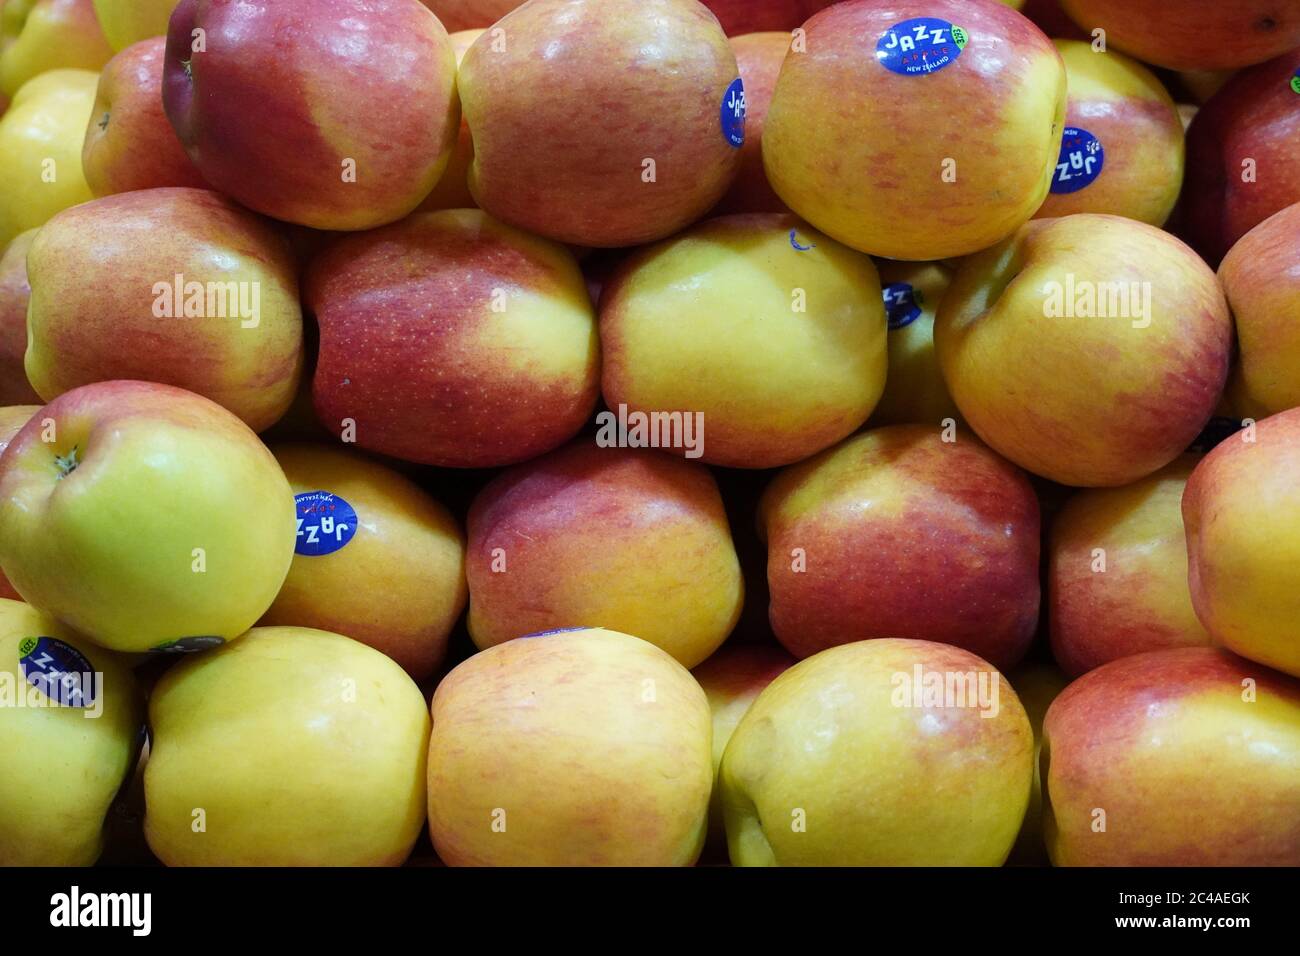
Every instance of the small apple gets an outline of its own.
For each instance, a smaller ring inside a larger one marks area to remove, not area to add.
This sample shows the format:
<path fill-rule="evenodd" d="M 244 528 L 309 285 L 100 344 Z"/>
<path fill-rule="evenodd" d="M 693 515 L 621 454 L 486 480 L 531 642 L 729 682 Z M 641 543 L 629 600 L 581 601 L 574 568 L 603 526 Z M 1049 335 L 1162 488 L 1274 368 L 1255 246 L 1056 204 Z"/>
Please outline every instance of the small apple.
<path fill-rule="evenodd" d="M 789 32 L 800 26 L 812 16 L 837 0 L 701 0 L 717 17 L 728 37 L 764 31 L 783 31 L 789 41 Z"/>
<path fill-rule="evenodd" d="M 1052 704 L 1045 719 L 1041 757 L 1047 844 L 1054 866 L 1300 866 L 1300 834 L 1295 813 L 1300 797 L 1300 683 L 1217 649 L 1200 647 L 1155 651 L 1115 660 L 1075 680 Z"/>
<path fill-rule="evenodd" d="M 735 55 L 745 94 L 745 138 L 741 149 L 740 168 L 729 190 L 713 211 L 713 215 L 742 213 L 772 213 L 789 212 L 768 181 L 762 157 L 762 129 L 780 69 L 792 41 L 789 32 L 761 32 L 732 37 L 729 42 Z"/>
<path fill-rule="evenodd" d="M 1057 517 L 1051 531 L 1049 582 L 1049 621 L 1054 656 L 1064 672 L 1073 678 L 1114 659 L 1142 652 L 1177 647 L 1209 645 L 1210 638 L 1194 613 L 1188 582 L 1187 548 L 1181 506 L 1185 486 L 1198 458 L 1186 454 L 1155 473 L 1126 487 L 1083 490 L 1070 499 Z"/>
<path fill-rule="evenodd" d="M 82 171 L 81 152 L 86 128 L 95 99 L 98 75 L 86 70 L 56 70 L 42 74 L 22 87 L 0 120 L 0 168 L 6 172 L 0 180 L 0 247 L 6 247 L 20 233 L 41 226 L 58 211 L 93 198 Z"/>
<path fill-rule="evenodd" d="M 26 264 L 28 251 L 36 234 L 34 229 L 16 236 L 0 256 L 0 404 L 25 404 L 40 403 L 41 399 L 28 381 L 24 367 L 24 355 L 27 344 L 27 311 L 30 293 Z"/>
<path fill-rule="evenodd" d="M 961 0 L 906 0 L 896 3 L 855 0 L 830 6 L 803 25 L 805 51 L 785 57 L 763 128 L 763 155 L 768 179 L 784 203 L 813 226 L 855 249 L 892 258 L 930 261 L 976 252 L 1007 236 L 1033 215 L 1047 194 L 1059 153 L 1066 102 L 1066 78 L 1061 59 L 1048 39 L 1024 17 L 1002 4 Z"/>
<path fill-rule="evenodd" d="M 302 319 L 297 292 L 296 269 L 286 243 L 264 221 L 211 190 L 168 188 L 121 193 L 60 212 L 39 231 L 28 254 L 27 269 L 31 288 L 25 368 L 34 388 L 46 401 L 86 383 L 116 379 L 150 380 L 183 387 L 220 403 L 258 432 L 279 420 L 292 401 L 302 371 Z"/>
<path fill-rule="evenodd" d="M 85 641 L 47 615 L 15 600 L 0 599 L 0 768 L 0 866 L 89 866 L 99 858 L 103 844 L 105 817 L 116 794 L 134 766 L 143 734 L 143 708 L 130 670 L 112 654 Z"/>
<path fill-rule="evenodd" d="M 964 260 L 941 303 L 934 331 L 937 354 L 949 389 L 967 423 L 996 451 L 1028 470 L 1062 484 L 1093 487 L 1126 485 L 1167 465 L 1190 445 L 1215 410 L 1226 381 L 1232 344 L 1232 322 L 1223 293 L 1209 267 L 1185 244 L 1155 227 L 1116 216 L 1081 214 L 1029 222 L 1004 242 Z"/>
<path fill-rule="evenodd" d="M 170 17 L 179 0 L 93 0 L 95 12 L 109 44 L 116 51 L 121 51 L 139 41 L 166 35 Z"/>
<path fill-rule="evenodd" d="M 1069 680 L 1058 668 L 1050 664 L 1033 663 L 1021 665 L 1008 676 L 1008 680 L 1024 707 L 1034 735 L 1034 771 L 1029 803 L 1021 829 L 1007 863 L 1017 865 L 1046 865 L 1049 861 L 1044 835 L 1042 789 L 1039 763 L 1043 723 L 1050 704 L 1069 685 Z"/>
<path fill-rule="evenodd" d="M 715 18 L 695 0 L 535 0 L 509 14 L 471 46 L 460 67 L 460 96 L 475 148 L 468 182 L 478 205 L 504 222 L 557 241 L 595 247 L 629 246 L 664 238 L 697 220 L 722 197 L 737 172 L 744 135 L 744 95 L 734 56 Z"/>
<path fill-rule="evenodd" d="M 926 641 L 883 639 L 852 643 L 825 650 L 790 668 L 769 684 L 745 714 L 726 747 L 721 770 L 722 795 L 731 860 L 737 866 L 999 866 L 1007 859 L 1026 811 L 1033 777 L 1033 733 L 1023 708 L 1007 681 L 984 660 L 958 648 Z"/>
<path fill-rule="evenodd" d="M 214 402 L 180 389 L 154 383 L 113 381 L 78 388 L 55 399 L 20 430 L 0 459 L 0 565 L 19 594 L 102 646 L 124 651 L 183 651 L 237 638 L 269 607 L 290 566 L 295 526 L 293 494 L 273 456 L 241 421 Z"/>
<path fill-rule="evenodd" d="M 679 413 L 700 422 L 695 444 L 684 452 L 711 464 L 752 468 L 774 467 L 802 460 L 851 434 L 865 422 L 884 388 L 887 363 L 884 308 L 876 269 L 871 259 L 812 229 L 788 214 L 754 214 L 715 218 L 630 257 L 601 292 L 602 391 L 609 409 L 627 408 L 628 414 Z"/>
<path fill-rule="evenodd" d="M 7 0 L 0 11 L 0 93 L 12 98 L 23 84 L 40 74 L 57 69 L 84 69 L 97 71 L 109 60 L 113 53 L 97 21 L 92 0 Z"/>
<path fill-rule="evenodd" d="M 309 628 L 256 627 L 237 642 L 183 660 L 165 674 L 149 697 L 152 749 L 145 771 L 145 832 L 152 851 L 168 866 L 394 866 L 406 861 L 423 825 L 429 716 L 420 690 L 398 665 L 377 651 L 343 636 Z"/>
<path fill-rule="evenodd" d="M 659 648 L 630 635 L 599 628 L 575 628 L 506 642 L 471 657 L 444 678 L 433 697 L 428 766 L 428 813 L 431 838 L 440 858 L 450 866 L 690 866 L 699 857 L 706 834 L 711 783 L 710 712 L 705 695 L 690 673 Z"/>
<path fill-rule="evenodd" d="M 320 421 L 333 435 L 353 435 L 359 447 L 411 461 L 447 467 L 492 467 L 530 459 L 569 440 L 590 417 L 599 393 L 599 345 L 593 309 L 574 256 L 563 247 L 499 223 L 476 209 L 417 214 L 389 227 L 337 240 L 312 262 L 304 279 L 304 301 L 319 322 L 321 341 L 312 394 Z"/>
<path fill-rule="evenodd" d="M 132 45 L 113 57 L 103 70 L 83 147 L 82 162 L 87 183 L 96 196 L 167 186 L 205 188 L 207 184 L 191 162 L 163 111 L 161 92 L 166 40 L 160 36 Z"/>
<path fill-rule="evenodd" d="M 949 420 L 959 424 L 961 416 L 944 382 L 935 352 L 933 330 L 939 304 L 951 280 L 952 270 L 943 263 L 915 263 L 882 259 L 878 264 L 887 321 L 888 370 L 883 393 L 871 416 L 872 425 L 919 423 L 941 426 Z"/>
<path fill-rule="evenodd" d="M 490 27 L 511 11 L 522 5 L 526 0 L 421 0 L 428 8 L 434 12 L 447 30 L 453 32 Z"/>
<path fill-rule="evenodd" d="M 442 24 L 417 0 L 293 0 L 181 0 L 170 20 L 163 85 L 164 109 L 191 159 L 212 186 L 258 212 L 317 229 L 362 230 L 398 220 L 414 210 L 439 180 L 451 154 L 459 126 L 455 54 Z"/>
<path fill-rule="evenodd" d="M 512 468 L 487 485 L 474 501 L 468 519 L 467 573 L 470 596 L 468 625 L 471 638 L 482 649 L 531 633 L 558 627 L 598 624 L 634 634 L 660 647 L 689 669 L 707 658 L 725 639 L 738 620 L 743 599 L 743 581 L 722 500 L 713 476 L 703 466 L 645 448 L 605 448 L 579 442 L 546 456 Z"/>
<path fill-rule="evenodd" d="M 304 444 L 272 448 L 295 494 L 298 525 L 294 558 L 287 578 L 260 624 L 312 627 L 343 634 L 384 652 L 404 668 L 418 682 L 431 676 L 445 654 L 448 635 L 465 605 L 464 538 L 449 512 L 412 482 L 390 468 L 341 449 Z"/>

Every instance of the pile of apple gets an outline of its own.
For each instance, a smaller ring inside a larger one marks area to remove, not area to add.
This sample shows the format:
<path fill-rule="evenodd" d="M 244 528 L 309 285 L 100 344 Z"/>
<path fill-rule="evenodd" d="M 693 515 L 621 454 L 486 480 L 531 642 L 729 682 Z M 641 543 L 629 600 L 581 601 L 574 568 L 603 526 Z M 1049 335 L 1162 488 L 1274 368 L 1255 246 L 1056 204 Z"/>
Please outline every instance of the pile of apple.
<path fill-rule="evenodd" d="M 147 848 L 166 865 L 399 865 L 427 832 L 446 865 L 689 865 L 702 858 L 744 865 L 1300 864 L 1300 0 L 231 0 L 3 0 L 0 71 L 0 865 L 87 865 L 101 857 L 106 819 L 139 788 Z"/>

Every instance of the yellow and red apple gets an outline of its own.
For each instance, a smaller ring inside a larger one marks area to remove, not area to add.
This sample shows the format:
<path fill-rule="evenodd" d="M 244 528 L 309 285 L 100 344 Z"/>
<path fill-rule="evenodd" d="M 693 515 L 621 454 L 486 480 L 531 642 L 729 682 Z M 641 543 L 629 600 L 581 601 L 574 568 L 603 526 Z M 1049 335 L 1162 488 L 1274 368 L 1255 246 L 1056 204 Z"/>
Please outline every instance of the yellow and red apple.
<path fill-rule="evenodd" d="M 883 393 L 871 416 L 872 425 L 923 423 L 940 427 L 947 419 L 960 423 L 961 417 L 943 379 L 934 347 L 934 324 L 939 305 L 952 277 L 952 269 L 944 263 L 915 263 L 893 260 L 879 260 L 878 265 L 887 321 L 888 370 Z"/>
<path fill-rule="evenodd" d="M 14 238 L 0 254 L 0 405 L 40 403 L 41 399 L 28 381 L 24 367 L 24 359 L 27 343 L 27 312 L 30 294 L 26 263 L 28 252 L 37 230 L 29 230 Z"/>
<path fill-rule="evenodd" d="M 761 32 L 732 37 L 729 42 L 735 55 L 745 94 L 745 132 L 738 172 L 729 190 L 713 211 L 713 215 L 743 213 L 776 213 L 789 211 L 769 184 L 763 164 L 762 145 L 762 130 L 780 69 L 792 42 L 790 32 Z"/>

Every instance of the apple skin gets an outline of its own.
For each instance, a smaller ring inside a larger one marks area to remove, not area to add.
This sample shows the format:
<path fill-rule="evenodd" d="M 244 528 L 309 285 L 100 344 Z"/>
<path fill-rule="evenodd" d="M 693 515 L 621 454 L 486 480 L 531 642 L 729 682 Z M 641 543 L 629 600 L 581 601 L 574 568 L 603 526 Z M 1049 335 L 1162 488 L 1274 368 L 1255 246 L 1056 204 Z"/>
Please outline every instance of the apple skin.
<path fill-rule="evenodd" d="M 1220 265 L 1219 276 L 1235 319 L 1238 346 L 1240 399 L 1252 417 L 1259 418 L 1300 406 L 1300 382 L 1296 373 L 1300 365 L 1300 334 L 1295 318 L 1300 312 L 1300 232 L 1300 201 L 1267 218 L 1238 241 Z"/>
<path fill-rule="evenodd" d="M 708 846 L 725 846 L 726 838 L 719 771 L 726 746 L 740 721 L 759 694 L 777 677 L 796 663 L 795 659 L 779 647 L 763 644 L 726 644 L 691 672 L 705 692 L 712 715 L 712 746 L 714 781 L 709 810 L 709 831 L 707 841 Z"/>
<path fill-rule="evenodd" d="M 1043 806 L 1039 759 L 1044 719 L 1050 704 L 1070 684 L 1068 679 L 1054 664 L 1026 663 L 1014 670 L 1007 678 L 1024 708 L 1034 734 L 1034 771 L 1029 803 L 1016 843 L 1008 860 L 1008 864 L 1042 866 L 1049 863 L 1043 828 Z"/>
<path fill-rule="evenodd" d="M 27 253 L 37 232 L 33 229 L 16 236 L 0 255 L 0 405 L 41 403 L 41 399 L 27 379 L 23 362 L 27 341 L 26 315 L 30 294 L 26 265 Z"/>
<path fill-rule="evenodd" d="M 1198 617 L 1217 643 L 1248 659 L 1300 677 L 1300 643 L 1295 626 L 1300 610 L 1300 539 L 1294 531 L 1300 524 L 1300 490 L 1295 483 L 1296 468 L 1300 467 L 1300 408 L 1271 416 L 1219 444 L 1203 459 L 1189 478 L 1182 503 L 1187 540 L 1192 601 Z"/>
<path fill-rule="evenodd" d="M 42 225 L 58 211 L 93 198 L 82 171 L 81 154 L 85 130 L 94 103 L 98 79 L 97 74 L 84 70 L 56 70 L 44 73 L 22 87 L 0 120 L 0 168 L 6 171 L 0 186 L 0 247 L 6 247 L 18 234 Z M 47 171 L 53 171 L 53 181 L 48 181 Z"/>
<path fill-rule="evenodd" d="M 1102 143 L 1104 167 L 1093 182 L 1074 192 L 1050 192 L 1034 218 L 1052 218 L 1085 212 L 1120 215 L 1160 227 L 1168 219 L 1179 196 L 1184 174 L 1184 126 L 1172 98 L 1155 74 L 1136 61 L 1116 52 L 1095 53 L 1089 41 L 1053 40 L 1066 66 L 1069 94 L 1065 125 L 1087 130 Z"/>
<path fill-rule="evenodd" d="M 1182 230 L 1189 242 L 1214 266 L 1242 236 L 1271 215 L 1300 200 L 1300 159 L 1294 145 L 1300 138 L 1300 111 L 1289 82 L 1300 65 L 1300 48 L 1236 74 L 1200 108 L 1187 130 L 1187 178 L 1183 189 Z M 1253 177 L 1246 182 L 1247 170 L 1253 170 Z"/>
<path fill-rule="evenodd" d="M 958 648 L 920 640 L 880 639 L 835 646 L 797 664 L 776 678 L 750 707 L 729 741 L 721 765 L 722 796 L 731 861 L 737 866 L 997 866 L 1005 862 L 1024 817 L 1032 782 L 1033 733 L 1025 712 L 1008 683 L 982 659 Z M 998 681 L 998 712 L 987 718 L 979 707 L 907 707 L 894 704 L 897 675 L 912 675 L 917 665 L 930 672 L 985 673 Z M 806 813 L 806 832 L 794 831 L 794 811 Z"/>
<path fill-rule="evenodd" d="M 1066 97 L 1066 75 L 1059 55 L 1046 37 L 1021 15 L 1001 4 L 960 0 L 905 0 L 891 4 L 852 0 L 831 6 L 805 24 L 807 52 L 786 56 L 763 127 L 763 156 L 769 182 L 790 208 L 813 226 L 859 251 L 897 259 L 934 260 L 976 252 L 1007 236 L 1032 215 L 1046 196 L 1059 152 Z M 876 61 L 876 44 L 895 24 L 921 16 L 942 19 L 968 30 L 969 40 L 956 59 L 927 75 L 901 75 Z M 956 180 L 945 181 L 948 159 L 956 163 Z"/>
<path fill-rule="evenodd" d="M 15 405 L 0 407 L 0 455 L 17 433 L 42 407 L 38 405 Z M 0 571 L 0 597 L 19 601 L 23 599 L 9 582 L 3 571 Z"/>
<path fill-rule="evenodd" d="M 462 118 L 458 136 L 447 165 L 436 186 L 421 203 L 417 211 L 434 211 L 442 209 L 474 208 L 475 203 L 468 184 L 468 171 L 473 158 L 473 139 L 468 125 Z M 458 66 L 469 48 L 485 30 L 471 29 L 455 32 L 450 35 Z"/>
<path fill-rule="evenodd" d="M 767 468 L 802 460 L 848 436 L 863 424 L 883 392 L 887 365 L 884 308 L 876 269 L 871 259 L 811 229 L 789 214 L 749 214 L 713 219 L 630 257 L 601 293 L 602 392 L 609 409 L 626 404 L 630 411 L 702 413 L 704 426 L 701 461 L 730 467 Z M 803 290 L 798 312 L 792 290 Z"/>
<path fill-rule="evenodd" d="M 523 4 L 527 0 L 421 0 L 439 19 L 449 32 L 454 32 L 491 27 L 504 16 Z"/>
<path fill-rule="evenodd" d="M 429 830 L 439 857 L 450 866 L 689 866 L 698 859 L 706 834 L 711 783 L 710 710 L 703 692 L 690 673 L 659 648 L 635 637 L 607 629 L 581 628 L 510 641 L 469 658 L 441 681 L 432 702 L 433 731 L 429 747 Z"/>
<path fill-rule="evenodd" d="M 1183 491 L 1198 458 L 1185 454 L 1157 472 L 1126 487 L 1084 490 L 1071 497 L 1053 523 L 1049 553 L 1049 620 L 1053 653 L 1064 673 L 1074 678 L 1114 659 L 1148 651 L 1190 646 L 1209 646 L 1210 638 L 1193 610 L 1188 580 L 1186 539 L 1181 510 Z M 1094 571 L 1094 549 L 1104 550 L 1105 571 Z"/>
<path fill-rule="evenodd" d="M 745 138 L 742 146 L 739 170 L 729 190 L 713 211 L 713 215 L 744 213 L 783 213 L 789 211 L 768 182 L 762 155 L 762 129 L 782 63 L 791 45 L 791 35 L 786 32 L 761 32 L 732 37 L 729 42 L 735 56 L 745 92 Z"/>
<path fill-rule="evenodd" d="M 599 344 L 594 312 L 576 261 L 566 248 L 499 223 L 478 210 L 453 210 L 415 215 L 393 226 L 337 241 L 311 263 L 304 281 L 304 302 L 317 318 L 322 339 L 312 393 L 320 422 L 334 435 L 354 420 L 356 443 L 363 448 L 415 462 L 446 467 L 494 467 L 530 459 L 564 443 L 582 427 L 594 409 L 599 389 Z"/>
<path fill-rule="evenodd" d="M 140 41 L 166 35 L 171 15 L 179 0 L 93 0 L 96 15 L 106 38 L 112 49 L 119 52 Z"/>
<path fill-rule="evenodd" d="M 303 369 L 302 318 L 297 295 L 296 268 L 286 243 L 268 224 L 217 193 L 207 190 L 169 188 L 123 193 L 90 202 L 58 214 L 38 232 L 27 257 L 31 290 L 26 372 L 34 388 L 47 401 L 81 385 L 115 379 L 151 380 L 182 387 L 220 403 L 258 432 L 275 423 L 291 404 Z M 157 283 L 173 286 L 177 274 L 187 282 L 242 282 L 259 291 L 258 317 L 220 316 L 161 318 L 156 315 Z"/>
<path fill-rule="evenodd" d="M 743 601 L 743 581 L 718 487 L 705 467 L 651 449 L 603 448 L 582 441 L 505 472 L 484 488 L 469 509 L 467 571 L 470 598 L 468 628 L 474 643 L 482 649 L 534 632 L 595 622 L 635 635 L 660 647 L 689 669 L 707 658 L 725 639 L 737 622 Z"/>
<path fill-rule="evenodd" d="M 1084 30 L 1105 29 L 1107 44 L 1144 62 L 1175 70 L 1221 70 L 1249 66 L 1300 45 L 1300 6 L 1290 0 L 1071 0 L 1060 0 L 1060 7 Z"/>
<path fill-rule="evenodd" d="M 191 159 L 212 186 L 253 209 L 279 219 L 319 229 L 362 230 L 398 220 L 414 210 L 437 183 L 449 160 L 459 127 L 455 54 L 445 29 L 417 0 L 395 0 L 382 4 L 360 0 L 181 0 L 170 22 L 163 87 L 164 109 Z M 191 53 L 191 34 L 196 28 L 206 31 L 207 51 Z"/>
<path fill-rule="evenodd" d="M 242 422 L 211 401 L 172 386 L 115 380 L 75 389 L 57 398 L 20 430 L 0 459 L 0 565 L 23 599 L 45 610 L 100 645 L 120 651 L 182 650 L 172 642 L 199 637 L 233 640 L 247 630 L 271 604 L 290 566 L 295 532 L 294 498 L 272 454 Z"/>
<path fill-rule="evenodd" d="M 45 614 L 20 602 L 0 598 L 0 673 L 14 695 L 21 692 L 50 705 L 38 707 L 8 705 L 0 711 L 0 866 L 90 866 L 99 858 L 104 842 L 104 822 L 112 801 L 135 764 L 143 732 L 143 706 L 130 670 L 116 656 L 85 641 Z M 29 637 L 52 638 L 70 646 L 91 665 L 96 698 L 87 709 L 69 705 L 57 706 L 29 685 L 20 666 L 20 642 Z"/>
<path fill-rule="evenodd" d="M 922 423 L 939 426 L 949 419 L 960 424 L 961 417 L 943 379 L 935 352 L 933 330 L 939 304 L 952 278 L 952 270 L 943 263 L 915 263 L 893 260 L 880 260 L 878 264 L 881 286 L 886 289 L 899 284 L 912 287 L 910 295 L 919 314 L 899 327 L 890 327 L 887 334 L 888 366 L 884 391 L 870 418 L 871 425 Z M 900 322 L 911 312 L 902 306 L 892 292 L 886 303 L 887 314 L 892 306 L 900 312 Z M 907 295 L 906 290 L 896 289 L 898 295 Z"/>
<path fill-rule="evenodd" d="M 1052 704 L 1045 720 L 1041 762 L 1045 791 L 1047 844 L 1054 866 L 1300 866 L 1300 830 L 1294 810 L 1300 801 L 1300 683 L 1214 648 L 1184 648 L 1144 653 L 1111 662 L 1074 681 Z M 1105 810 L 1105 832 L 1094 831 L 1097 809 Z M 1243 812 L 1243 794 L 1249 794 L 1249 812 Z M 1246 700 L 1248 685 L 1255 697 Z"/>
<path fill-rule="evenodd" d="M 465 539 L 448 510 L 393 469 L 341 449 L 305 444 L 272 447 L 295 495 L 324 490 L 342 499 L 357 512 L 355 535 L 341 548 L 329 554 L 295 553 L 287 578 L 260 624 L 305 626 L 343 634 L 379 650 L 397 662 L 417 682 L 431 677 L 445 655 L 448 636 L 467 600 L 464 566 Z"/>
<path fill-rule="evenodd" d="M 164 675 L 149 697 L 152 748 L 144 777 L 146 804 L 145 833 L 152 851 L 168 866 L 397 866 L 406 860 L 423 826 L 429 717 L 421 690 L 397 664 L 368 646 L 333 633 L 300 627 L 255 628 L 237 642 L 183 660 Z M 194 832 L 194 808 L 203 808 L 209 831 Z"/>
<path fill-rule="evenodd" d="M 594 247 L 622 247 L 664 238 L 703 216 L 728 189 L 740 163 L 740 152 L 727 138 L 720 119 L 721 107 L 738 75 L 735 57 L 715 19 L 695 0 L 536 0 L 513 12 L 469 48 L 459 73 L 461 100 L 476 150 L 469 174 L 469 186 L 479 206 L 509 224 L 561 242 Z M 493 48 L 497 30 L 510 38 L 503 51 Z M 646 181 L 645 160 L 654 160 L 653 181 Z"/>
<path fill-rule="evenodd" d="M 837 0 L 701 0 L 714 13 L 727 35 L 732 36 L 767 31 L 782 31 L 788 33 Z"/>
<path fill-rule="evenodd" d="M 768 581 L 771 593 L 770 620 L 778 640 L 797 657 L 804 658 L 836 645 L 892 636 L 954 644 L 1006 668 L 1020 660 L 1031 642 L 1038 620 L 1040 524 L 1038 503 L 1025 475 L 964 432 L 955 442 L 944 442 L 937 427 L 902 425 L 870 430 L 778 474 L 760 501 L 759 521 L 768 545 Z"/>
<path fill-rule="evenodd" d="M 163 111 L 161 93 L 166 40 L 160 36 L 137 43 L 114 56 L 101 73 L 97 95 L 83 145 L 82 164 L 87 183 L 96 196 L 167 186 L 206 188 L 207 184 L 191 162 Z"/>
<path fill-rule="evenodd" d="M 1062 484 L 1091 487 L 1126 485 L 1167 465 L 1192 443 L 1218 404 L 1227 377 L 1232 341 L 1232 319 L 1214 274 L 1188 246 L 1154 227 L 1115 216 L 1079 214 L 1063 218 L 1031 221 L 1004 242 L 963 261 L 941 304 L 933 333 L 944 378 L 967 423 L 995 450 L 1027 470 Z M 1093 317 L 1048 314 L 1078 303 L 1078 289 L 1094 290 Z M 1132 292 L 1127 317 L 1103 313 L 1125 311 L 1123 299 L 1108 303 L 1107 288 Z M 1150 289 L 1149 313 L 1143 318 L 1143 289 Z"/>
<path fill-rule="evenodd" d="M 97 71 L 110 59 L 113 53 L 98 23 L 91 0 L 7 0 L 0 12 L 0 94 L 12 98 L 22 85 L 39 74 L 58 69 L 82 69 Z"/>

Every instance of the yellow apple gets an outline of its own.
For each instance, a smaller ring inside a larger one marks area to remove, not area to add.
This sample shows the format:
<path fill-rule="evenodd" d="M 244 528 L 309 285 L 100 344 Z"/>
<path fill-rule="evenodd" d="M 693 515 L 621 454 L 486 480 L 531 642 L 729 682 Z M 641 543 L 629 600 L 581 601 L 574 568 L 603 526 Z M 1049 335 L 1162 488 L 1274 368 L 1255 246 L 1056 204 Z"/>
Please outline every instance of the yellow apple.
<path fill-rule="evenodd" d="M 448 636 L 466 602 L 463 535 L 449 512 L 412 482 L 390 468 L 344 449 L 304 444 L 273 448 L 295 494 L 298 520 L 295 554 L 288 576 L 261 624 L 312 627 L 343 634 L 386 653 L 418 681 L 430 676 L 444 656 Z"/>
<path fill-rule="evenodd" d="M 925 641 L 882 639 L 837 646 L 798 663 L 773 681 L 750 707 L 727 745 L 721 768 L 722 795 L 731 861 L 738 866 L 1002 865 L 1013 846 L 1029 801 L 1033 772 L 1033 734 L 1026 713 L 1007 681 L 984 660 L 958 648 Z"/>
<path fill-rule="evenodd" d="M 166 35 L 171 14 L 179 0 L 94 0 L 94 8 L 107 41 L 115 51 L 119 51 L 138 41 L 152 37 Z"/>
<path fill-rule="evenodd" d="M 19 594 L 103 646 L 122 651 L 185 650 L 234 639 L 246 631 L 271 604 L 289 568 L 294 546 L 294 499 L 281 469 L 255 434 L 230 413 L 209 400 L 177 388 L 145 382 L 113 381 L 78 388 L 57 398 L 20 430 L 0 459 L 0 564 Z"/>
<path fill-rule="evenodd" d="M 942 263 L 915 263 L 883 259 L 878 264 L 888 326 L 888 370 L 883 394 L 871 417 L 872 425 L 921 423 L 939 426 L 948 418 L 960 423 L 961 417 L 943 379 L 935 352 L 933 331 L 935 316 L 941 299 L 951 280 L 952 270 Z"/>
<path fill-rule="evenodd" d="M 1029 804 L 1020 831 L 1008 862 L 1021 865 L 1045 865 L 1049 861 L 1043 831 L 1043 801 L 1038 758 L 1045 715 L 1051 703 L 1069 683 L 1068 678 L 1053 664 L 1032 663 L 1022 665 L 1008 675 L 1008 679 L 1025 709 L 1034 734 L 1034 772 Z"/>
<path fill-rule="evenodd" d="M 0 247 L 6 246 L 17 234 L 42 225 L 58 211 L 93 198 L 83 174 L 81 156 L 86 127 L 95 101 L 98 75 L 87 70 L 57 70 L 45 73 L 23 86 L 0 121 L 0 168 L 6 172 L 0 180 Z"/>
<path fill-rule="evenodd" d="M 91 0 L 7 0 L 0 11 L 0 95 L 13 96 L 23 84 L 42 73 L 65 68 L 98 71 L 114 54 L 97 21 Z"/>
<path fill-rule="evenodd" d="M 477 654 L 449 673 L 432 699 L 433 731 L 429 749 L 429 827 L 438 856 L 449 865 L 692 865 L 705 840 L 711 783 L 710 708 L 698 683 L 665 652 L 638 638 L 610 630 L 578 628 L 512 640 Z"/>
<path fill-rule="evenodd" d="M 396 663 L 374 649 L 337 634 L 306 628 L 255 628 L 237 642 L 186 659 L 165 674 L 150 696 L 151 753 L 145 772 L 145 834 L 154 853 L 170 866 L 241 866 L 399 865 L 407 858 L 424 822 L 425 764 L 430 720 L 421 691 Z"/>
<path fill-rule="evenodd" d="M 87 866 L 100 856 L 106 812 L 134 763 L 141 743 L 143 708 L 130 670 L 111 653 L 86 642 L 53 619 L 21 602 L 0 598 L 0 866 Z"/>

